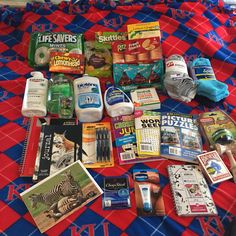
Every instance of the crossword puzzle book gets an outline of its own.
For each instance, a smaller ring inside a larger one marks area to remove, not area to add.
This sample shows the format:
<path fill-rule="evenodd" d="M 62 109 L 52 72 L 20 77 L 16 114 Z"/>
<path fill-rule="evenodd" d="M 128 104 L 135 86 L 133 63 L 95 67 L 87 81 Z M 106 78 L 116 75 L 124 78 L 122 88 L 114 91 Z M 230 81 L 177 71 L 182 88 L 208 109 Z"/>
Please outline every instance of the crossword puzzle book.
<path fill-rule="evenodd" d="M 119 162 L 120 165 L 127 164 L 142 162 L 152 161 L 161 159 L 160 157 L 152 156 L 150 156 L 138 155 L 137 150 L 137 146 L 135 130 L 135 126 L 134 115 L 129 115 L 125 116 L 120 116 L 112 118 L 112 123 L 113 127 L 116 146 L 117 153 Z"/>
<path fill-rule="evenodd" d="M 170 159 L 178 160 L 183 161 L 194 163 L 198 163 L 197 159 L 197 155 L 202 154 L 202 143 L 201 138 L 198 127 L 196 123 L 196 119 L 191 115 L 187 114 L 173 113 L 161 113 L 161 122 L 160 126 L 161 138 L 160 151 L 161 155 Z"/>
<path fill-rule="evenodd" d="M 160 125 L 161 113 L 157 112 L 149 111 L 145 111 L 137 110 L 139 111 L 135 111 L 135 128 L 137 143 L 137 149 L 138 155 L 143 155 L 160 156 Z"/>
<path fill-rule="evenodd" d="M 201 154 L 202 150 L 202 146 L 201 137 L 198 128 L 196 124 L 196 119 L 192 115 L 176 113 L 164 113 L 149 111 L 139 111 L 141 110 L 135 112 L 135 128 L 137 143 L 137 149 L 138 155 L 162 156 L 166 158 L 171 159 L 193 163 L 197 163 L 197 155 Z"/>

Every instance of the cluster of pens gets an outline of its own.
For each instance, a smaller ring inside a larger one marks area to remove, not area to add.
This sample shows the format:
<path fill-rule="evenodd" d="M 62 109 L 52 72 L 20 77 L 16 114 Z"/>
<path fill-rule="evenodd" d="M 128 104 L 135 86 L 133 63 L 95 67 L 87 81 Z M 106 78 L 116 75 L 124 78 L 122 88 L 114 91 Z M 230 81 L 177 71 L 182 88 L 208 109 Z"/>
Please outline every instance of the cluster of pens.
<path fill-rule="evenodd" d="M 102 128 L 96 128 L 96 154 L 97 162 L 103 162 L 110 161 L 110 155 L 111 149 L 110 144 L 111 146 L 110 138 L 110 134 L 109 129 L 105 127 L 100 127 Z"/>

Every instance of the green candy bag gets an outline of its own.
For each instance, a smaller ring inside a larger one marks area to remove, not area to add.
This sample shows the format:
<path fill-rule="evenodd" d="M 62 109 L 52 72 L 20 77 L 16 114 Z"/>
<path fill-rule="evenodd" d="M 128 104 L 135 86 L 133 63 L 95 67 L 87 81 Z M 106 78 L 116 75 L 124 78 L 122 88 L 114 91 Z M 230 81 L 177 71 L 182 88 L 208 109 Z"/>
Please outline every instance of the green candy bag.
<path fill-rule="evenodd" d="M 48 65 L 50 58 L 50 52 L 52 51 L 56 51 L 74 53 L 83 54 L 84 51 L 83 46 L 83 34 L 74 34 L 62 32 L 53 33 L 51 32 L 44 32 L 40 33 L 38 32 L 32 34 L 30 39 L 30 43 L 28 53 L 29 65 L 32 67 L 37 68 L 44 67 L 48 66 Z"/>

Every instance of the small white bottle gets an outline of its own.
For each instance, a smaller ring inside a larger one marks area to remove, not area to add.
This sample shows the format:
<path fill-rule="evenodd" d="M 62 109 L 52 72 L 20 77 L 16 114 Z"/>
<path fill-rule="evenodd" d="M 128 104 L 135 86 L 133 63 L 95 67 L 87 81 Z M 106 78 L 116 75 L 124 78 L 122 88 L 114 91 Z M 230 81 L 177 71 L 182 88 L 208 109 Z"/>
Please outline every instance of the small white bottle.
<path fill-rule="evenodd" d="M 107 113 L 109 116 L 114 117 L 122 115 L 128 115 L 132 114 L 134 110 L 134 106 L 130 98 L 120 89 L 116 87 L 112 86 L 111 86 L 106 89 L 104 96 L 104 102 Z"/>
<path fill-rule="evenodd" d="M 95 77 L 87 76 L 89 75 L 85 75 L 82 77 L 74 80 L 74 87 L 75 105 L 75 109 L 76 115 L 80 122 L 94 122 L 99 121 L 102 119 L 103 113 L 103 107 L 104 107 L 103 103 L 102 96 L 99 79 Z"/>
<path fill-rule="evenodd" d="M 30 117 L 37 116 L 41 117 L 42 116 L 46 116 L 47 112 L 46 104 L 47 100 L 48 82 L 48 81 L 41 72 L 37 71 L 33 71 L 35 72 L 31 72 L 32 77 L 28 78 L 26 82 L 25 92 L 24 95 L 22 108 L 21 112 L 23 116 Z"/>

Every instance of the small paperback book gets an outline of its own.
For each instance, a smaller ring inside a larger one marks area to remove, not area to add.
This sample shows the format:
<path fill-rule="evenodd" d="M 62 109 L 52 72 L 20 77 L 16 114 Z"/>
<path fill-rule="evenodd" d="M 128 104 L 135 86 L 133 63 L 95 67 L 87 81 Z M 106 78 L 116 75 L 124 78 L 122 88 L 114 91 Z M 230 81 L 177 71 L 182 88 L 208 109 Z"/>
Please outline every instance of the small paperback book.
<path fill-rule="evenodd" d="M 194 116 L 188 114 L 170 113 L 161 113 L 161 138 L 160 151 L 161 155 L 169 159 L 179 160 L 182 161 L 194 163 L 198 163 L 197 159 L 197 155 L 202 154 L 202 143 L 201 138 L 198 127 L 196 122 L 197 122 Z"/>
<path fill-rule="evenodd" d="M 162 188 L 160 184 L 160 177 L 158 171 L 155 169 L 134 169 L 133 172 L 134 185 L 135 193 L 135 199 L 136 203 L 137 213 L 140 216 L 148 216 L 161 215 L 165 215 L 165 208 L 162 193 Z"/>
<path fill-rule="evenodd" d="M 160 109 L 161 107 L 160 99 L 159 98 L 155 88 L 140 88 L 142 89 L 131 90 L 130 94 L 132 101 L 134 104 L 135 110 L 153 110 Z"/>
<path fill-rule="evenodd" d="M 137 146 L 135 130 L 134 115 L 127 115 L 125 116 L 120 116 L 112 118 L 112 122 L 115 140 L 116 148 L 117 153 L 120 166 L 121 165 L 134 163 L 151 161 L 158 160 L 162 159 L 162 158 L 154 156 L 150 156 L 138 155 L 137 150 Z"/>
<path fill-rule="evenodd" d="M 74 212 L 93 200 L 102 194 L 104 192 L 102 190 L 89 173 L 80 161 L 76 161 L 67 167 L 61 170 L 38 183 L 22 193 L 20 195 L 41 233 L 46 231 L 70 215 Z"/>
<path fill-rule="evenodd" d="M 35 165 L 35 171 L 33 177 L 33 181 L 39 181 L 71 164 L 77 160 L 79 160 L 84 152 L 82 148 L 82 130 L 81 123 L 77 125 L 44 125 L 40 134 L 38 150 Z"/>
<path fill-rule="evenodd" d="M 195 165 L 168 165 L 168 171 L 170 180 L 170 184 L 173 195 L 175 205 L 177 213 L 177 215 L 182 216 L 196 216 L 213 215 L 217 215 L 217 210 L 211 195 L 211 193 L 204 177 L 201 171 L 199 166 Z"/>
<path fill-rule="evenodd" d="M 124 175 L 125 176 L 112 176 L 104 177 L 104 190 L 103 188 L 104 194 L 103 193 L 102 203 L 103 209 L 107 210 L 116 209 L 121 209 L 130 208 L 131 206 L 130 195 L 129 184 L 129 180 L 128 176 Z"/>
<path fill-rule="evenodd" d="M 213 151 L 205 153 L 197 156 L 198 159 L 204 173 L 206 177 L 211 184 L 213 184 L 227 180 L 231 178 L 232 178 L 232 176 L 230 172 L 217 152 L 218 151 Z"/>
<path fill-rule="evenodd" d="M 149 111 L 135 111 L 135 125 L 137 144 L 137 149 L 138 155 L 143 155 L 160 156 L 160 125 L 161 113 L 157 112 Z"/>

